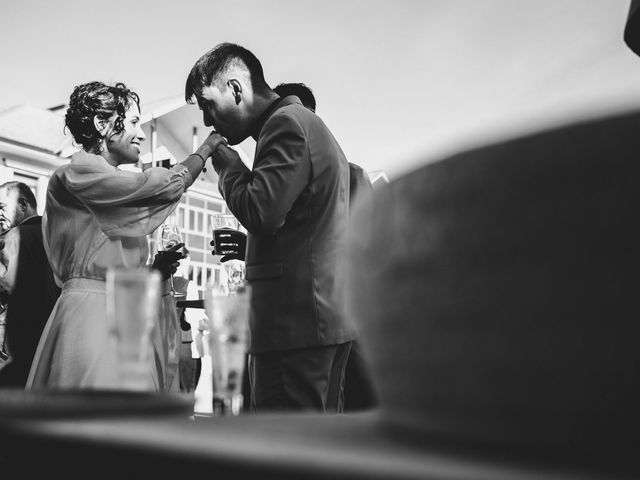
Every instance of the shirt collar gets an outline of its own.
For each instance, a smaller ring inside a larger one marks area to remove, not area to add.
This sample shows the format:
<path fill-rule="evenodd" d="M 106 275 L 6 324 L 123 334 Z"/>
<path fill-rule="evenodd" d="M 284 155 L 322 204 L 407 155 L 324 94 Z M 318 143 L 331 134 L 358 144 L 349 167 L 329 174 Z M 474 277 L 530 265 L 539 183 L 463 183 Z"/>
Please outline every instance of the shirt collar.
<path fill-rule="evenodd" d="M 19 224 L 20 225 L 24 225 L 32 222 L 32 219 L 34 219 L 38 217 L 39 215 L 37 214 L 33 214 L 35 215 L 32 215 L 23 219 Z"/>
<path fill-rule="evenodd" d="M 4 236 L 5 234 L 14 228 L 16 228 L 22 226 L 29 225 L 34 223 L 38 223 L 40 218 L 42 218 L 37 214 L 33 215 L 25 218 L 20 222 L 12 226 L 5 230 L 0 232 L 0 237 Z"/>

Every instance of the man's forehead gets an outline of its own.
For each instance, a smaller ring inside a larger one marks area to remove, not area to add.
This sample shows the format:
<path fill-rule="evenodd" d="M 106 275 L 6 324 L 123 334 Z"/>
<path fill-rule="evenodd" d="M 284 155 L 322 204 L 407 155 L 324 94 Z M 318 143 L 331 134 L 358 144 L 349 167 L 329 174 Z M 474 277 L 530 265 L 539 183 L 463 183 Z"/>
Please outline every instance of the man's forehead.
<path fill-rule="evenodd" d="M 19 193 L 18 189 L 5 187 L 6 188 L 0 188 L 0 199 L 4 202 L 10 201 L 13 200 L 17 200 L 19 197 Z"/>
<path fill-rule="evenodd" d="M 198 98 L 198 100 L 202 99 L 207 100 L 212 100 L 221 94 L 220 88 L 216 84 L 212 84 L 203 87 Z"/>

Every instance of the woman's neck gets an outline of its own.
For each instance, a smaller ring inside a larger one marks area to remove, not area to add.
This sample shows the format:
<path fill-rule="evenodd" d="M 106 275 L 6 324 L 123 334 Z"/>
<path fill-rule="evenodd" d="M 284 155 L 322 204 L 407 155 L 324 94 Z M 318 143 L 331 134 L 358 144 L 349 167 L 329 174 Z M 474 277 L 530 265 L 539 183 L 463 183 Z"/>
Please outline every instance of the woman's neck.
<path fill-rule="evenodd" d="M 120 164 L 117 161 L 104 146 L 100 147 L 101 146 L 97 146 L 87 152 L 103 157 L 107 163 L 115 167 L 116 167 Z"/>

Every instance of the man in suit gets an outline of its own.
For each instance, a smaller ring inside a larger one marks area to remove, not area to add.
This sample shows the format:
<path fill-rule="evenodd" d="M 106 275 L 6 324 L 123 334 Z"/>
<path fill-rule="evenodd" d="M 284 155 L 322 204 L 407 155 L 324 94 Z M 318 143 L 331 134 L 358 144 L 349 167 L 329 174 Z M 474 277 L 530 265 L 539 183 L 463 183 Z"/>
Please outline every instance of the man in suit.
<path fill-rule="evenodd" d="M 260 62 L 252 53 L 240 46 L 226 43 L 219 45 L 201 57 L 193 67 L 186 82 L 185 97 L 188 102 L 196 100 L 202 112 L 205 125 L 211 126 L 233 146 L 252 136 L 257 142 L 252 171 L 248 169 L 234 150 L 224 147 L 211 158 L 219 178 L 219 189 L 230 210 L 248 231 L 246 254 L 246 276 L 252 288 L 250 327 L 251 335 L 250 351 L 251 403 L 253 411 L 312 409 L 325 412 L 341 412 L 344 371 L 352 341 L 357 335 L 344 314 L 345 276 L 340 264 L 347 234 L 349 178 L 347 161 L 339 145 L 325 124 L 294 97 L 280 98 L 266 83 Z"/>
<path fill-rule="evenodd" d="M 0 186 L 0 224 L 5 231 L 0 238 L 0 289 L 8 295 L 8 302 L 6 314 L 6 336 L 4 340 L 4 347 L 11 360 L 5 364 L 0 371 L 0 386 L 23 387 L 26 382 L 33 358 L 43 329 L 59 294 L 59 289 L 55 284 L 42 241 L 41 216 L 37 215 L 36 199 L 29 187 L 21 182 L 8 182 Z"/>

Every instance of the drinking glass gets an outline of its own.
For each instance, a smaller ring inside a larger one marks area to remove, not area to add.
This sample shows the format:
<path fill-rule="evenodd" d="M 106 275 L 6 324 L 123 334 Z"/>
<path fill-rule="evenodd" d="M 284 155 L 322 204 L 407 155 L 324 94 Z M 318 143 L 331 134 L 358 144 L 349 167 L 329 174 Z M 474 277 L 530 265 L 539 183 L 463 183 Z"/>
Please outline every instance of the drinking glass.
<path fill-rule="evenodd" d="M 164 256 L 171 256 L 171 260 L 177 261 L 182 258 L 182 254 L 174 251 L 169 250 L 184 242 L 179 228 L 177 225 L 169 224 L 165 224 L 161 225 L 160 243 L 164 250 L 157 253 Z M 186 295 L 181 292 L 177 292 L 174 287 L 173 274 L 171 274 L 170 278 L 171 294 L 175 297 L 182 297 Z"/>
<path fill-rule="evenodd" d="M 221 214 L 214 214 L 210 216 L 210 220 L 213 230 L 227 228 L 235 230 L 240 230 L 240 224 L 238 220 L 231 214 Z"/>
<path fill-rule="evenodd" d="M 238 240 L 236 236 L 234 241 L 234 234 L 241 231 L 241 226 L 238 220 L 232 214 L 213 214 L 210 218 L 213 234 L 214 246 L 216 254 L 223 256 L 235 253 L 236 246 L 235 245 Z M 245 284 L 245 266 L 244 261 L 236 259 L 225 261 L 225 269 L 227 276 L 227 285 L 231 294 L 239 288 Z"/>
<path fill-rule="evenodd" d="M 152 349 L 152 333 L 158 318 L 161 294 L 161 276 L 159 272 L 140 269 L 108 269 L 106 276 L 106 313 L 110 332 L 115 344 L 115 356 L 117 376 L 117 388 L 125 390 L 154 390 L 153 381 L 150 375 L 150 367 L 154 361 Z"/>
<path fill-rule="evenodd" d="M 234 294 L 245 285 L 246 269 L 244 261 L 232 259 L 228 261 L 224 264 L 225 271 L 227 278 L 227 286 L 230 294 Z"/>
<path fill-rule="evenodd" d="M 229 294 L 228 290 L 224 284 L 209 283 L 205 290 L 204 301 L 209 327 L 209 350 L 211 358 L 213 409 L 214 415 L 223 416 L 237 415 L 241 413 L 243 401 L 242 390 L 242 382 L 245 365 L 245 357 L 247 352 L 250 287 L 246 286 L 237 290 L 235 294 Z"/>

